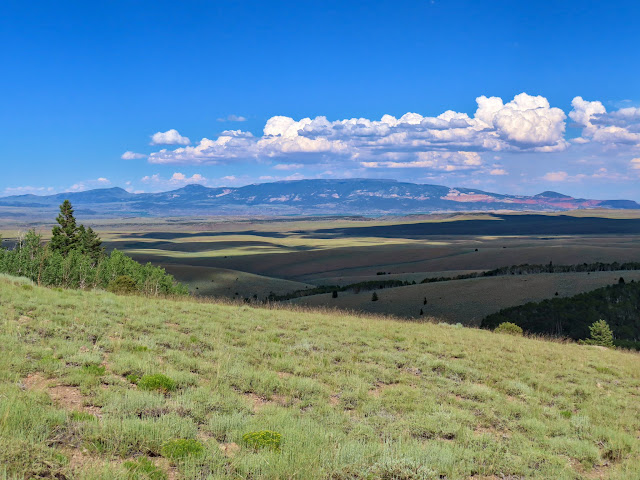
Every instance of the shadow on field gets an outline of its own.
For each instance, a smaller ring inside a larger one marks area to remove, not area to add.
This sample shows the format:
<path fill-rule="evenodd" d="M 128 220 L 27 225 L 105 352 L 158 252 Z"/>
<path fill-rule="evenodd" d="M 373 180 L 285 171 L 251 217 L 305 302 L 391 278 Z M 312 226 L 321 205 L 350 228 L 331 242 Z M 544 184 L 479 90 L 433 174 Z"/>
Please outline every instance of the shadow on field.
<path fill-rule="evenodd" d="M 456 235 L 578 235 L 601 234 L 640 234 L 640 219 L 611 219 L 607 218 L 535 215 L 496 215 L 496 220 L 468 220 L 433 223 L 423 223 L 360 227 L 352 227 L 317 230 L 308 238 L 356 237 L 366 237 L 407 238 L 429 236 Z"/>
<path fill-rule="evenodd" d="M 233 236 L 231 235 L 246 236 L 254 236 L 272 238 L 285 238 L 289 236 L 288 234 L 276 232 L 267 232 L 251 230 L 244 231 L 231 231 L 209 232 L 204 231 L 202 232 L 189 233 L 185 232 L 160 232 L 138 233 L 129 233 L 125 236 L 133 238 L 148 238 L 162 240 L 172 240 L 181 238 L 202 237 Z"/>

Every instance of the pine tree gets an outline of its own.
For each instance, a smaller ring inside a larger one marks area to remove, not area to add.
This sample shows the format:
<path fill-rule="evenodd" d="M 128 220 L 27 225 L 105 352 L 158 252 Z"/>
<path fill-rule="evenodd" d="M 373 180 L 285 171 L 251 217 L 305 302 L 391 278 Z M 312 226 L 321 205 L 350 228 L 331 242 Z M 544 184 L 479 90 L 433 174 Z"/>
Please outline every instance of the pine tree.
<path fill-rule="evenodd" d="M 378 301 L 378 296 L 376 292 L 374 291 L 372 295 L 371 301 Z"/>
<path fill-rule="evenodd" d="M 52 230 L 52 237 L 49 245 L 53 252 L 58 252 L 65 256 L 72 250 L 78 247 L 78 230 L 73 208 L 69 201 L 65 200 L 60 206 L 60 213 L 56 219 L 58 224 Z"/>
<path fill-rule="evenodd" d="M 104 255 L 104 249 L 102 246 L 102 242 L 96 232 L 89 226 L 86 230 L 83 224 L 79 226 L 78 233 L 79 243 L 82 253 L 86 254 L 96 262 Z"/>
<path fill-rule="evenodd" d="M 589 328 L 591 336 L 589 343 L 593 345 L 598 345 L 611 348 L 614 347 L 613 338 L 613 334 L 609 326 L 606 321 L 601 319 L 593 323 Z"/>

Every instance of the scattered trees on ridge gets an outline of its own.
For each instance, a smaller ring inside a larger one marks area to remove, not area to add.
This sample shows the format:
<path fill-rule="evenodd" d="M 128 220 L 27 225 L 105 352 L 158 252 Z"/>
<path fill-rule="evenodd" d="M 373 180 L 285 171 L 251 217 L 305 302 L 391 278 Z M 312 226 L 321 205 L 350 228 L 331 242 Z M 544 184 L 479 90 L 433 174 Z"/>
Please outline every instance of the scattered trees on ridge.
<path fill-rule="evenodd" d="M 53 228 L 51 242 L 44 244 L 41 236 L 32 229 L 19 238 L 14 248 L 10 250 L 0 247 L 0 273 L 27 277 L 40 285 L 82 289 L 99 288 L 109 289 L 111 285 L 118 285 L 118 277 L 127 276 L 135 283 L 136 292 L 148 295 L 180 295 L 188 293 L 187 288 L 177 282 L 161 268 L 149 264 L 143 265 L 115 249 L 107 256 L 99 237 L 94 230 L 77 224 L 70 201 L 65 200 L 60 207 L 60 213 L 56 219 L 58 224 Z"/>

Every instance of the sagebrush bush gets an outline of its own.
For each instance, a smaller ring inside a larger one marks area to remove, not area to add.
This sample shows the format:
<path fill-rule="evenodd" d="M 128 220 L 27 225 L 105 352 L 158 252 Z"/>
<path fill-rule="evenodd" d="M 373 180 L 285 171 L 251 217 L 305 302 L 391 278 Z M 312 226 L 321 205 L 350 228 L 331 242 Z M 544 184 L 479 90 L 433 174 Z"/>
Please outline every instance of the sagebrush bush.
<path fill-rule="evenodd" d="M 519 336 L 523 336 L 523 329 L 519 326 L 511 322 L 502 322 L 499 326 L 495 328 L 494 333 L 500 333 Z"/>
<path fill-rule="evenodd" d="M 243 435 L 242 439 L 246 446 L 255 449 L 259 449 L 264 448 L 279 451 L 281 443 L 281 434 L 273 431 L 263 430 L 265 431 L 259 431 L 249 432 Z"/>
<path fill-rule="evenodd" d="M 176 382 L 172 379 L 162 374 L 143 375 L 137 382 L 138 387 L 143 390 L 153 390 L 165 393 L 176 390 Z"/>

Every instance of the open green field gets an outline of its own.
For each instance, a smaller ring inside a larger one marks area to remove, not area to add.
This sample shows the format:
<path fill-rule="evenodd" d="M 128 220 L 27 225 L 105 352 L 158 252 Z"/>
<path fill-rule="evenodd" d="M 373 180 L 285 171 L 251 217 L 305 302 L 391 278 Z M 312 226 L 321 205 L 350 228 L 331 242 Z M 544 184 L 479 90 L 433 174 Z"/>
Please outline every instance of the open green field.
<path fill-rule="evenodd" d="M 0 478 L 159 479 L 393 479 L 640 479 L 640 355 L 625 352 L 504 335 L 468 328 L 319 312 L 115 296 L 104 292 L 58 291 L 36 287 L 25 281 L 1 277 L 0 290 Z M 242 440 L 246 433 L 265 430 L 281 434 L 280 448 L 258 448 Z"/>

